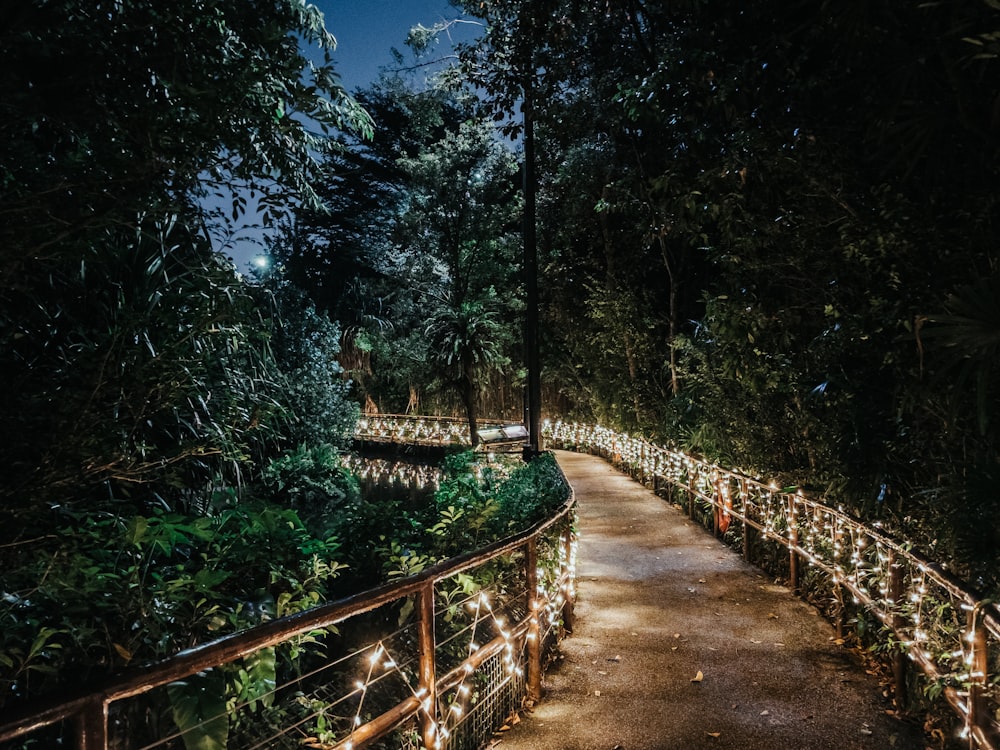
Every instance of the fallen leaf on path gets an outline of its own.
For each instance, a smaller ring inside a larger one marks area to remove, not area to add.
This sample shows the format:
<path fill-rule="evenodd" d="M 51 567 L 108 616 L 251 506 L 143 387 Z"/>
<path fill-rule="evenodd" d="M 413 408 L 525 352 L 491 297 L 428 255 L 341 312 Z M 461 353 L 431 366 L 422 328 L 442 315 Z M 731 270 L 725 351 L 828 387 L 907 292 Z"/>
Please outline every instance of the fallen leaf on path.
<path fill-rule="evenodd" d="M 679 639 L 681 636 L 681 634 L 679 633 L 675 633 L 673 637 L 676 639 Z"/>
<path fill-rule="evenodd" d="M 769 710 L 766 710 L 766 709 L 760 712 L 761 717 L 762 716 L 770 715 L 769 714 Z"/>
<path fill-rule="evenodd" d="M 706 579 L 702 578 L 701 580 L 700 578 L 698 582 L 703 584 L 707 582 Z"/>
<path fill-rule="evenodd" d="M 597 674 L 601 675 L 605 675 L 609 674 L 607 672 L 602 670 L 598 670 Z"/>
<path fill-rule="evenodd" d="M 721 732 L 706 732 L 706 735 L 711 736 L 709 737 L 717 738 L 721 736 Z"/>
<path fill-rule="evenodd" d="M 703 673 L 700 669 L 696 675 L 696 676 L 691 679 L 691 682 L 699 682 L 703 681 L 704 677 Z"/>
<path fill-rule="evenodd" d="M 778 619 L 778 615 L 772 612 L 771 612 L 767 614 L 768 619 Z"/>
<path fill-rule="evenodd" d="M 762 641 L 754 639 L 750 639 L 750 642 L 754 644 L 761 644 L 762 642 Z"/>
<path fill-rule="evenodd" d="M 607 659 L 607 661 L 617 663 L 621 661 L 622 657 L 619 655 L 614 655 L 616 656 Z"/>

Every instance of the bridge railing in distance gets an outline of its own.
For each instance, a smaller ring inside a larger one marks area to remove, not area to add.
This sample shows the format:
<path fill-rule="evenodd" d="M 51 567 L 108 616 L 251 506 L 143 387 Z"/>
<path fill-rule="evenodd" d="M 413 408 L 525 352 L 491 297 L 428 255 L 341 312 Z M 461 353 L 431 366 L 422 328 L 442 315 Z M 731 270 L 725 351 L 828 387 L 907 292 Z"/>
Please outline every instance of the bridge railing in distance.
<path fill-rule="evenodd" d="M 848 604 L 864 607 L 885 627 L 878 636 L 893 654 L 896 685 L 905 685 L 905 663 L 908 658 L 925 676 L 924 690 L 929 696 L 943 695 L 954 709 L 962 725 L 962 736 L 972 748 L 1000 749 L 1000 730 L 995 719 L 1000 700 L 996 684 L 1000 681 L 1000 613 L 996 605 L 979 597 L 938 565 L 882 531 L 877 524 L 867 524 L 798 491 L 787 491 L 687 454 L 598 426 L 552 421 L 543 426 L 548 444 L 596 453 L 629 470 L 635 478 L 656 488 L 669 487 L 693 518 L 700 510 L 715 534 L 741 540 L 744 555 L 751 563 L 758 540 L 765 539 L 787 549 L 786 573 L 791 589 L 798 591 L 806 577 L 822 576 L 836 603 L 840 619 Z"/>
<path fill-rule="evenodd" d="M 359 440 L 367 442 L 443 446 L 467 446 L 471 444 L 467 421 L 459 418 L 384 414 L 362 416 L 358 421 L 355 431 L 355 437 Z"/>
<path fill-rule="evenodd" d="M 131 671 L 87 692 L 37 705 L 18 717 L 0 715 L 0 748 L 72 746 L 85 750 L 205 747 L 353 750 L 368 746 L 462 750 L 481 747 L 525 699 L 540 697 L 543 659 L 566 627 L 571 629 L 575 568 L 574 501 L 572 490 L 566 503 L 549 518 L 527 530 L 479 550 L 432 565 L 415 574 L 337 602 L 323 604 L 196 647 L 161 662 Z M 212 733 L 215 745 L 196 739 Z"/>

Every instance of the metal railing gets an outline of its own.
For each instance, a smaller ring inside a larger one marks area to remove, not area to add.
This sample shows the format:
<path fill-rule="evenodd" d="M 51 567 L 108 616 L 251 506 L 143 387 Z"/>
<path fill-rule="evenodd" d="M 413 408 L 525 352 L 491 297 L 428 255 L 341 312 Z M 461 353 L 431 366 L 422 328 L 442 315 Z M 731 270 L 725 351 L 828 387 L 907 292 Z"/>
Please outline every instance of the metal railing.
<path fill-rule="evenodd" d="M 355 749 L 387 742 L 394 747 L 479 748 L 526 699 L 539 697 L 544 654 L 572 621 L 575 552 L 573 492 L 557 513 L 526 531 L 469 554 L 432 565 L 416 575 L 192 648 L 164 661 L 128 673 L 78 695 L 35 706 L 21 716 L 0 718 L 0 747 L 74 745 L 81 750 L 176 748 L 195 746 L 197 733 L 213 733 L 231 747 Z M 265 680 L 252 678 L 262 663 Z"/>
<path fill-rule="evenodd" d="M 177 731 L 141 744 L 122 742 L 120 726 L 129 726 L 126 713 L 115 707 L 230 666 L 237 672 L 241 663 L 269 649 L 304 649 L 317 642 L 327 649 L 313 670 L 290 677 L 271 691 L 228 706 L 221 717 L 242 736 L 261 707 L 280 705 L 283 691 L 301 711 L 261 744 L 240 747 L 282 747 L 276 737 L 290 738 L 288 747 L 360 748 L 392 735 L 394 747 L 458 748 L 479 746 L 525 696 L 538 697 L 543 646 L 572 617 L 575 544 L 572 497 L 556 515 L 530 530 L 477 552 L 435 565 L 418 575 L 200 646 L 80 696 L 37 708 L 29 715 L 0 724 L 0 743 L 67 721 L 81 749 L 181 747 Z M 994 718 L 1000 702 L 1000 611 L 936 564 L 880 530 L 800 492 L 791 492 L 690 455 L 598 426 L 557 422 L 545 424 L 545 437 L 554 444 L 604 455 L 644 483 L 672 490 L 692 517 L 701 510 L 718 535 L 739 538 L 748 561 L 763 542 L 785 550 L 787 579 L 794 590 L 811 577 L 822 576 L 843 614 L 850 603 L 865 609 L 884 626 L 883 643 L 893 650 L 897 685 L 903 685 L 905 660 L 913 662 L 926 677 L 928 693 L 940 692 L 960 717 L 970 748 L 1000 749 L 1000 728 Z M 461 420 L 396 416 L 363 419 L 358 432 L 375 438 L 463 444 Z M 377 639 L 351 634 L 349 623 L 366 616 L 363 630 L 381 629 Z"/>
<path fill-rule="evenodd" d="M 927 677 L 926 693 L 943 695 L 958 714 L 963 726 L 962 735 L 972 748 L 1000 749 L 1000 730 L 994 717 L 1000 704 L 996 683 L 1000 681 L 1000 611 L 995 604 L 977 596 L 941 567 L 883 532 L 877 525 L 868 525 L 799 491 L 790 492 L 689 455 L 598 426 L 557 422 L 545 424 L 545 434 L 551 443 L 601 454 L 630 471 L 641 482 L 672 487 L 693 518 L 699 502 L 718 536 L 727 533 L 741 540 L 744 556 L 751 562 L 756 541 L 764 539 L 787 549 L 787 571 L 790 587 L 797 591 L 806 575 L 823 575 L 842 616 L 848 603 L 863 607 L 883 625 L 883 644 L 893 652 L 896 686 L 905 685 L 904 664 L 908 657 Z"/>

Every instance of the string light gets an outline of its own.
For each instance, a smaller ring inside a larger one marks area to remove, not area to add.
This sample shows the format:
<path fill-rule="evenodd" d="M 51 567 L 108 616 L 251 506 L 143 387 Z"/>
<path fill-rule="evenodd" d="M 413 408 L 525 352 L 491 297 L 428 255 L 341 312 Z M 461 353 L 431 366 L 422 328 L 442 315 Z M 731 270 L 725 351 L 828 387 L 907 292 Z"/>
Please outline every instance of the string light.
<path fill-rule="evenodd" d="M 842 507 L 832 508 L 800 491 L 782 491 L 776 481 L 762 481 L 604 427 L 546 420 L 543 431 L 549 441 L 589 449 L 611 457 L 644 481 L 662 482 L 690 492 L 724 517 L 751 522 L 766 537 L 791 548 L 804 562 L 828 575 L 834 586 L 843 586 L 855 602 L 870 609 L 884 624 L 892 626 L 903 649 L 934 678 L 947 682 L 988 681 L 981 669 L 973 669 L 977 635 L 971 622 L 957 622 L 954 616 L 959 611 L 974 611 L 973 598 L 902 545 L 886 536 L 879 521 L 866 525 L 849 516 Z M 466 427 L 459 421 L 398 417 L 367 417 L 359 421 L 358 433 L 376 439 L 411 439 L 416 442 L 445 441 L 460 443 Z M 539 589 L 529 597 L 528 608 L 544 622 L 554 626 L 574 589 L 574 546 L 568 554 L 560 549 L 559 576 L 538 570 Z M 511 630 L 495 617 L 489 602 L 480 597 L 469 604 L 478 628 L 489 622 L 504 642 L 503 654 L 517 668 Z M 474 694 L 465 683 L 474 670 L 467 662 L 462 681 L 452 697 L 454 709 L 445 713 L 453 721 L 466 714 Z M 1000 638 L 994 618 L 978 619 L 993 648 Z M 372 659 L 385 669 L 395 668 L 393 660 Z M 470 655 L 480 648 L 471 632 L 468 651 Z M 966 715 L 966 735 L 969 731 L 968 702 L 958 701 Z"/>
<path fill-rule="evenodd" d="M 776 481 L 762 482 L 677 451 L 662 447 L 601 426 L 557 421 L 545 424 L 545 435 L 550 442 L 584 448 L 609 457 L 645 480 L 651 478 L 693 493 L 723 514 L 754 523 L 764 536 L 792 548 L 808 564 L 826 571 L 835 586 L 846 585 L 855 603 L 870 608 L 884 624 L 892 624 L 901 643 L 933 679 L 986 681 L 986 675 L 979 671 L 955 669 L 955 662 L 972 665 L 975 635 L 970 624 L 956 623 L 950 618 L 951 611 L 974 611 L 973 598 L 910 552 L 884 535 L 881 520 L 867 525 L 848 516 L 843 507 L 833 508 L 807 496 L 800 490 L 782 493 Z M 982 627 L 993 645 L 1000 641 L 1000 616 L 985 620 Z M 931 645 L 943 656 L 935 660 L 929 652 Z M 741 489 L 732 493 L 733 481 Z M 893 596 L 892 585 L 900 587 Z"/>

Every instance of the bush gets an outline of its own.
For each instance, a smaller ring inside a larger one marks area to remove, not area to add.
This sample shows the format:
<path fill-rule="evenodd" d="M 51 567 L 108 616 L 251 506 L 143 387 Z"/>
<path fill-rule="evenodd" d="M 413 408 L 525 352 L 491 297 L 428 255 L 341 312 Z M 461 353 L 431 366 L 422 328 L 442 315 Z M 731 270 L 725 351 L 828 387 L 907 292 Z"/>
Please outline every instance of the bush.
<path fill-rule="evenodd" d="M 0 705 L 26 701 L 66 685 L 68 679 L 83 683 L 131 664 L 161 659 L 200 642 L 315 606 L 328 597 L 329 585 L 341 572 L 337 540 L 310 535 L 294 511 L 269 504 L 242 505 L 211 516 L 191 517 L 165 511 L 144 515 L 54 512 L 45 533 L 23 544 L 0 578 Z"/>
<path fill-rule="evenodd" d="M 264 472 L 263 487 L 268 499 L 284 507 L 295 510 L 308 529 L 320 536 L 327 536 L 344 527 L 344 523 L 360 505 L 360 490 L 356 479 L 342 466 L 337 450 L 330 444 L 322 443 L 314 445 L 303 444 L 282 454 L 270 462 Z"/>

